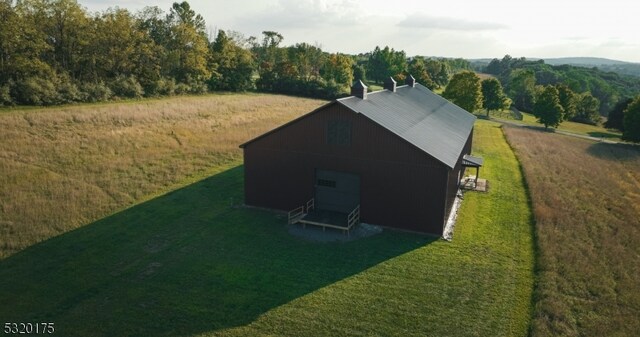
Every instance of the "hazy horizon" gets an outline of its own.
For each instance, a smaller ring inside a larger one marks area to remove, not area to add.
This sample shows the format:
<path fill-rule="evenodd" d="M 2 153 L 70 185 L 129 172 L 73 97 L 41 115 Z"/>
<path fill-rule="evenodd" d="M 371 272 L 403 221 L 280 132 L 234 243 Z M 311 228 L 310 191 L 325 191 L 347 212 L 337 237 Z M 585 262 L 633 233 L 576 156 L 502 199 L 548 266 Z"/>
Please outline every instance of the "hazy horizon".
<path fill-rule="evenodd" d="M 237 31 L 247 36 L 261 37 L 261 31 L 272 30 L 284 35 L 283 45 L 288 45 L 303 42 L 320 45 L 324 51 L 354 54 L 370 51 L 377 45 L 405 51 L 409 56 L 422 55 L 475 59 L 482 58 L 500 58 L 507 54 L 515 57 L 550 58 L 573 57 L 596 57 L 640 63 L 640 40 L 635 35 L 640 29 L 640 22 L 633 17 L 640 11 L 640 4 L 621 0 L 609 0 L 606 6 L 590 6 L 582 2 L 541 0 L 535 3 L 500 0 L 489 0 L 481 2 L 453 1 L 445 2 L 405 0 L 400 7 L 395 3 L 386 1 L 320 0 L 260 0 L 212 1 L 194 0 L 188 2 L 195 11 L 203 16 L 211 32 L 217 29 Z M 81 0 L 80 4 L 93 12 L 117 6 L 135 12 L 147 6 L 157 6 L 167 13 L 174 1 L 157 1 L 141 0 L 127 1 L 109 0 L 105 1 Z"/>

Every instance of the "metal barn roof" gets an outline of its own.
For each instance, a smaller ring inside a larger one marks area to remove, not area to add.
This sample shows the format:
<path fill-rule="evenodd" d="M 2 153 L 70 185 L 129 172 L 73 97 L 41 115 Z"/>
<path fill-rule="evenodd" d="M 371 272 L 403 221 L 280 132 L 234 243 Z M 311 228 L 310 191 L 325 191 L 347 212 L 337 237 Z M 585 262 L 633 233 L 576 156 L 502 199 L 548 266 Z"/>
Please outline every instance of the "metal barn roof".
<path fill-rule="evenodd" d="M 476 117 L 470 113 L 431 91 L 422 85 L 416 83 L 414 87 L 406 85 L 397 87 L 396 91 L 383 90 L 367 94 L 365 99 L 353 96 L 337 100 L 341 104 L 356 112 L 360 113 L 404 139 L 451 168 L 454 168 L 462 151 L 475 122 Z"/>
<path fill-rule="evenodd" d="M 480 157 L 476 157 L 469 155 L 464 154 L 463 158 L 462 163 L 463 166 L 472 167 L 481 167 L 483 164 L 484 159 Z"/>

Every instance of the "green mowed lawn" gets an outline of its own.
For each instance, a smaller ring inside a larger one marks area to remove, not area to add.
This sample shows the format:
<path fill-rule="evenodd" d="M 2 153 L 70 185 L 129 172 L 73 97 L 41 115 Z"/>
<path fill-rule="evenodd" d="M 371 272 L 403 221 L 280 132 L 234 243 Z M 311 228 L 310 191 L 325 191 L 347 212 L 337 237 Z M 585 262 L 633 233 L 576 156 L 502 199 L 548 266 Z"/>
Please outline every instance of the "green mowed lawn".
<path fill-rule="evenodd" d="M 621 141 L 621 137 L 622 135 L 620 131 L 612 129 L 608 129 L 599 125 L 593 125 L 569 121 L 563 121 L 556 130 L 579 135 L 592 137 L 611 140 L 614 141 Z M 545 129 L 543 125 L 537 122 L 537 118 L 533 114 L 522 112 L 523 118 L 521 121 L 515 120 L 516 123 L 537 127 L 541 129 Z M 513 120 L 508 111 L 500 111 L 496 112 L 491 112 L 491 117 L 500 120 Z M 550 127 L 549 131 L 554 131 L 554 129 Z"/>
<path fill-rule="evenodd" d="M 292 236 L 287 231 L 286 219 L 281 215 L 265 211 L 240 207 L 243 191 L 242 165 L 236 163 L 205 179 L 25 249 L 0 262 L 0 321 L 5 322 L 54 322 L 57 334 L 66 336 L 223 335 L 235 336 L 262 335 L 332 336 L 341 335 L 484 336 L 522 336 L 527 334 L 531 315 L 531 296 L 533 285 L 533 250 L 531 214 L 520 168 L 497 123 L 478 121 L 475 131 L 475 153 L 486 159 L 480 175 L 490 181 L 489 193 L 466 192 L 452 242 L 419 235 L 386 230 L 372 237 L 341 243 L 316 243 Z"/>

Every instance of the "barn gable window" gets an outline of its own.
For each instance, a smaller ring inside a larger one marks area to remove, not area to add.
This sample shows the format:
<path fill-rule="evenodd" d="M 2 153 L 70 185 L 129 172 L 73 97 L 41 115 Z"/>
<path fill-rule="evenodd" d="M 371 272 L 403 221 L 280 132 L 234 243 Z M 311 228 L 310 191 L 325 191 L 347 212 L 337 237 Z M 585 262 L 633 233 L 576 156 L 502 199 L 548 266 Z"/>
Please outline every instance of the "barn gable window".
<path fill-rule="evenodd" d="M 331 145 L 351 145 L 351 124 L 349 121 L 339 120 L 333 120 L 328 122 L 327 127 L 327 143 Z"/>
<path fill-rule="evenodd" d="M 336 186 L 336 181 L 332 180 L 323 179 L 319 179 L 318 178 L 317 183 L 318 186 L 329 187 L 335 188 Z"/>

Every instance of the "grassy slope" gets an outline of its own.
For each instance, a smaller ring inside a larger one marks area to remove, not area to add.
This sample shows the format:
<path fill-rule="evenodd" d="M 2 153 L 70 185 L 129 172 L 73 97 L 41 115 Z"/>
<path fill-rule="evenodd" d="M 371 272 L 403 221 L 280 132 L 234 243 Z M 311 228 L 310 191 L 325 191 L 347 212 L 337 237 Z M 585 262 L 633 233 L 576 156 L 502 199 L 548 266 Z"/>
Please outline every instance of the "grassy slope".
<path fill-rule="evenodd" d="M 616 130 L 603 128 L 605 127 L 569 121 L 563 121 L 557 129 L 563 131 L 580 135 L 607 139 L 615 141 L 621 141 L 622 134 Z M 517 123 L 544 128 L 539 122 L 538 124 L 536 117 L 528 113 L 523 113 L 523 121 L 516 121 Z M 509 115 L 508 114 L 500 113 L 492 113 L 491 116 L 498 119 L 505 118 Z"/>
<path fill-rule="evenodd" d="M 271 95 L 249 94 L 221 94 L 215 95 L 137 101 L 115 104 L 101 104 L 38 109 L 1 110 L 0 115 L 0 222 L 0 258 L 8 256 L 32 244 L 83 225 L 156 194 L 208 175 L 219 166 L 240 159 L 241 153 L 238 144 L 321 105 L 322 101 Z"/>
<path fill-rule="evenodd" d="M 536 232 L 539 256 L 538 265 L 538 281 L 535 293 L 535 313 L 532 325 L 533 336 L 636 336 L 640 330 L 640 225 L 640 150 L 630 146 L 607 144 L 518 128 L 507 128 L 506 132 L 522 163 L 531 192 L 536 221 Z"/>
<path fill-rule="evenodd" d="M 114 112 L 120 105 L 95 113 L 76 111 L 21 112 L 2 116 L 3 123 L 13 126 L 14 149 L 31 149 L 7 161 L 12 152 L 3 149 L 3 163 L 27 161 L 22 167 L 34 186 L 47 186 L 46 179 L 59 175 L 71 190 L 83 190 L 87 180 L 98 186 L 101 170 L 114 169 L 121 181 L 111 181 L 113 190 L 127 194 L 133 183 L 143 192 L 167 189 L 162 173 L 174 168 L 173 180 L 197 179 L 197 174 L 212 176 L 20 251 L 0 261 L 0 319 L 4 322 L 51 321 L 60 335 L 182 335 L 205 334 L 243 335 L 250 334 L 328 335 L 367 334 L 521 336 L 527 333 L 533 277 L 530 215 L 518 165 L 496 124 L 481 121 L 476 129 L 476 153 L 488 159 L 482 174 L 492 182 L 489 194 L 466 194 L 453 243 L 434 240 L 415 235 L 391 232 L 347 244 L 315 244 L 288 236 L 284 218 L 267 212 L 233 207 L 242 197 L 242 173 L 235 145 L 255 131 L 254 124 L 267 125 L 296 112 L 253 108 L 230 108 L 224 118 L 218 118 L 218 107 L 236 99 L 238 105 L 248 101 L 231 96 L 202 108 L 207 98 L 185 110 L 186 102 L 160 101 L 161 106 L 144 109 L 138 113 Z M 34 210 L 33 222 L 51 212 L 64 214 L 55 208 L 71 202 L 79 211 L 59 220 L 63 226 L 68 221 L 75 225 L 56 229 L 62 231 L 81 225 L 86 218 L 77 219 L 81 213 L 96 206 L 72 195 Z M 271 101 L 260 96 L 260 106 L 290 107 L 296 104 L 280 96 Z M 47 188 L 42 188 L 29 197 L 46 205 Z M 169 130 L 177 134 L 183 145 L 175 148 L 162 143 L 174 138 Z M 31 167 L 42 167 L 57 174 L 31 175 Z M 30 148 L 19 131 L 36 136 L 34 146 Z M 121 207 L 136 200 L 134 195 L 110 206 Z M 84 143 L 87 151 L 72 152 Z M 200 172 L 188 179 L 188 169 Z M 3 217 L 14 216 L 4 207 Z M 81 123 L 88 123 L 87 130 L 82 133 Z M 112 160 L 120 163 L 110 169 Z"/>

